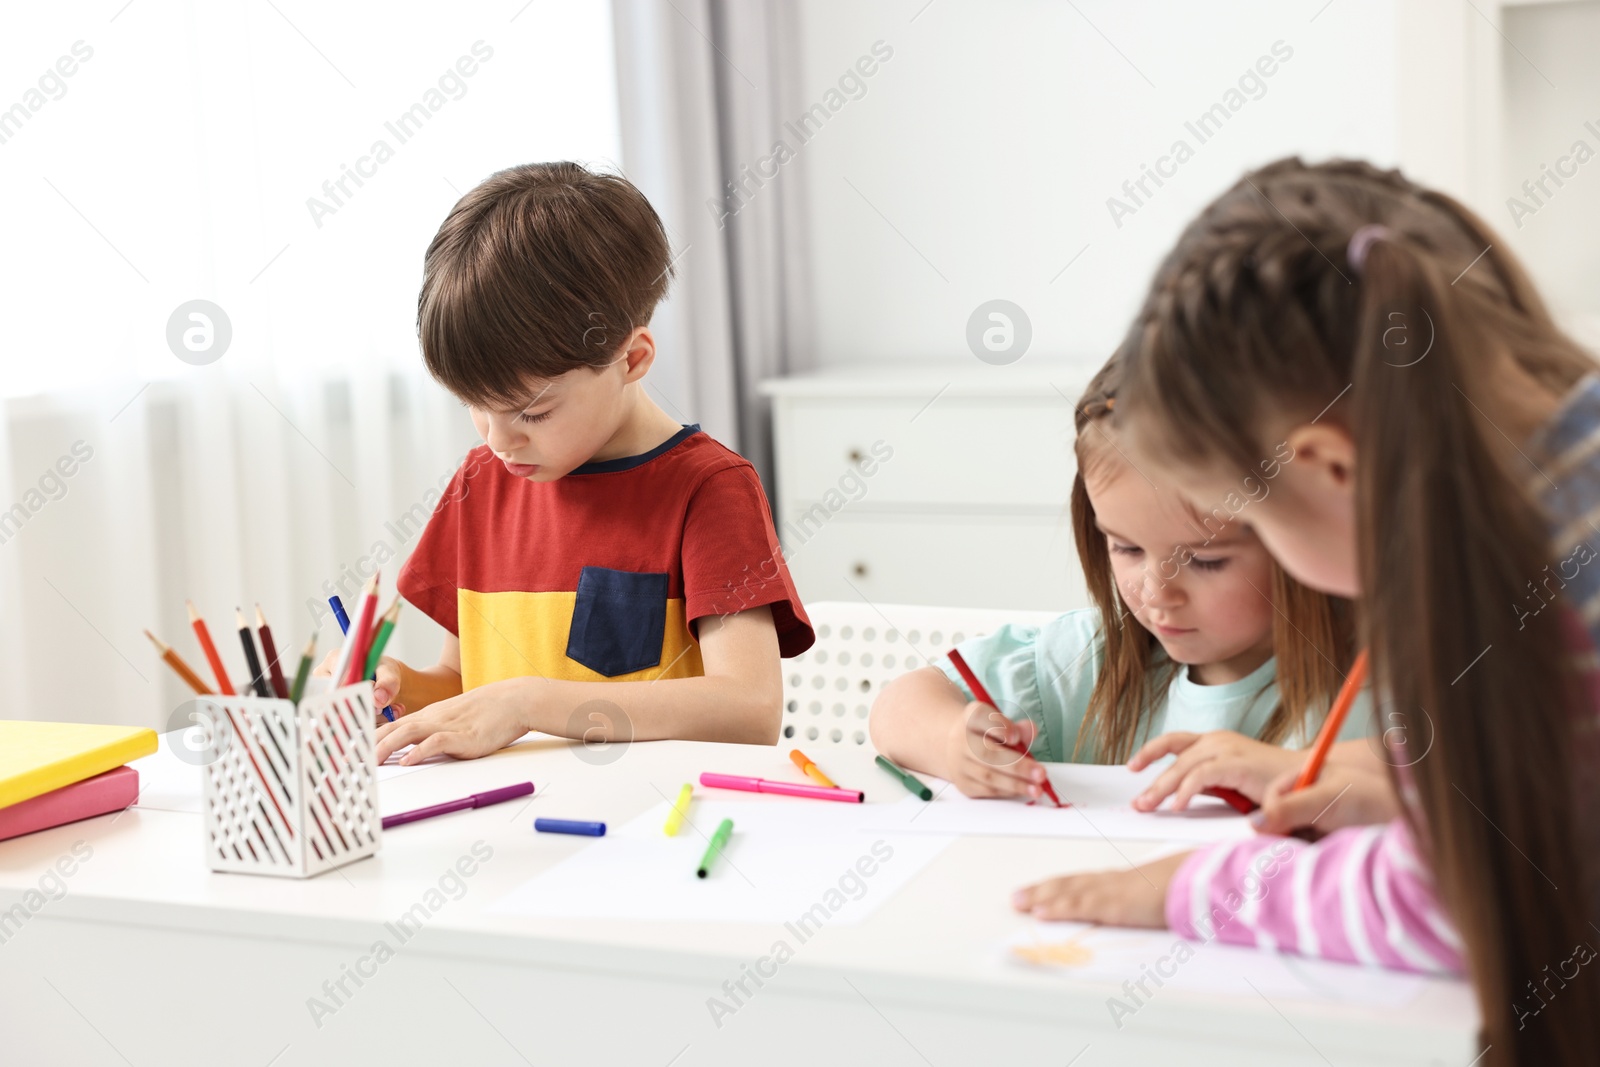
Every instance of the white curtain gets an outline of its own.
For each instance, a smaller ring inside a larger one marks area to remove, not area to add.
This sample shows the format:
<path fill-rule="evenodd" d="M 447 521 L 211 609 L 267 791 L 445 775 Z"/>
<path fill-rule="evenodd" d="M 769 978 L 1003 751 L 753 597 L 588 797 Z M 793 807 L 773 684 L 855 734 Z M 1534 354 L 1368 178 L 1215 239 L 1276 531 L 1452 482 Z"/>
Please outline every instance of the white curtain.
<path fill-rule="evenodd" d="M 795 0 L 613 0 L 623 150 L 628 176 L 645 191 L 667 224 L 677 257 L 679 296 L 658 315 L 655 332 L 667 350 L 694 353 L 655 378 L 664 406 L 697 409 L 707 431 L 753 461 L 772 492 L 771 438 L 768 406 L 757 391 L 763 380 L 813 367 L 802 168 L 769 163 L 778 140 L 794 142 L 783 121 L 798 115 L 799 34 Z M 758 182 L 748 177 L 752 169 L 766 173 Z"/>
<path fill-rule="evenodd" d="M 209 676 L 185 616 L 184 599 L 195 599 L 235 677 L 244 673 L 233 611 L 260 603 L 291 661 L 317 625 L 324 650 L 338 640 L 338 626 L 315 612 L 327 591 L 376 555 L 394 555 L 382 568 L 386 597 L 435 492 L 476 439 L 465 412 L 423 373 L 415 339 L 415 303 L 425 245 L 458 196 L 497 168 L 567 157 L 610 168 L 621 163 L 610 5 L 605 3 L 351 4 L 190 3 L 35 7 L 12 13 L 0 45 L 0 67 L 14 73 L 0 112 L 18 102 L 25 113 L 0 127 L 0 190 L 11 207 L 0 279 L 6 310 L 0 341 L 0 673 L 8 699 L 0 717 L 163 725 L 188 696 L 140 633 L 147 626 Z M 168 317 L 192 299 L 214 301 L 232 323 L 228 351 L 206 366 L 182 362 L 167 345 Z M 403 615 L 392 648 L 411 661 L 430 662 L 438 653 L 439 629 L 415 612 Z M 411 114 L 404 140 L 390 126 Z"/>

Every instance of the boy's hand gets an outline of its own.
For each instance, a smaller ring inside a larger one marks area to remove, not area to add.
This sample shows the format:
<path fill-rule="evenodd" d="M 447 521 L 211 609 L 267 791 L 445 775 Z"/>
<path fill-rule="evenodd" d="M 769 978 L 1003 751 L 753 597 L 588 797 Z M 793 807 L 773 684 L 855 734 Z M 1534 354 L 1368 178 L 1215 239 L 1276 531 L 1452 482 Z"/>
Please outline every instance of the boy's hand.
<path fill-rule="evenodd" d="M 380 657 L 375 673 L 373 701 L 381 716 L 381 709 L 391 705 L 393 713 L 397 718 L 406 713 L 405 706 L 400 700 L 405 672 L 404 663 L 389 657 Z"/>
<path fill-rule="evenodd" d="M 1047 779 L 1045 768 L 1025 753 L 1034 740 L 1036 729 L 1031 720 L 1013 722 L 991 705 L 975 701 L 967 705 L 961 717 L 952 724 L 946 746 L 945 775 L 962 793 L 971 797 L 1005 797 L 1024 796 L 1037 800 Z"/>
<path fill-rule="evenodd" d="M 1207 788 L 1228 787 L 1259 803 L 1271 782 L 1282 774 L 1296 772 L 1303 764 L 1307 753 L 1260 742 L 1233 731 L 1214 731 L 1201 734 L 1173 731 L 1148 741 L 1129 761 L 1129 770 L 1140 771 L 1164 756 L 1176 753 L 1178 758 L 1147 789 L 1133 800 L 1133 807 L 1140 811 L 1155 811 L 1168 796 L 1174 797 L 1170 810 L 1184 811 L 1191 800 Z"/>
<path fill-rule="evenodd" d="M 1017 910 L 1045 920 L 1071 920 L 1120 926 L 1166 928 L 1165 901 L 1169 884 L 1189 853 L 1182 853 L 1153 861 L 1138 868 L 1058 877 L 1019 890 L 1013 895 L 1012 904 Z"/>
<path fill-rule="evenodd" d="M 1369 825 L 1388 821 L 1400 815 L 1400 806 L 1386 770 L 1365 766 L 1329 762 L 1324 765 L 1318 780 L 1303 790 L 1295 791 L 1293 785 L 1299 773 L 1298 767 L 1271 781 L 1261 799 L 1262 809 L 1251 816 L 1252 823 L 1260 833 L 1285 835 L 1308 827 L 1318 836 L 1346 826 Z"/>
<path fill-rule="evenodd" d="M 532 696 L 529 683 L 540 679 L 512 678 L 485 685 L 433 704 L 396 722 L 383 724 L 376 733 L 376 761 L 382 765 L 394 751 L 412 743 L 416 746 L 401 759 L 401 765 L 412 765 L 440 753 L 464 760 L 487 755 L 509 745 L 527 733 Z"/>

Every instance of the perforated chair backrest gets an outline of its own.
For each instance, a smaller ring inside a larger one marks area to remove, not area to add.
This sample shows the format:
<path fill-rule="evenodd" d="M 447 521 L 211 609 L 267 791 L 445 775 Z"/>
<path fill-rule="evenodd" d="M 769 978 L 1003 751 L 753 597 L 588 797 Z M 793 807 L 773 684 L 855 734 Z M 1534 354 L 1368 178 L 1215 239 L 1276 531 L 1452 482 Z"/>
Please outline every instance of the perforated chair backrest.
<path fill-rule="evenodd" d="M 987 634 L 1005 623 L 1041 623 L 1058 616 L 1051 612 L 840 602 L 821 602 L 805 605 L 818 639 L 810 650 L 784 662 L 784 710 L 781 742 L 870 746 L 867 723 L 870 709 L 880 689 L 892 679 L 937 660 L 962 640 Z"/>

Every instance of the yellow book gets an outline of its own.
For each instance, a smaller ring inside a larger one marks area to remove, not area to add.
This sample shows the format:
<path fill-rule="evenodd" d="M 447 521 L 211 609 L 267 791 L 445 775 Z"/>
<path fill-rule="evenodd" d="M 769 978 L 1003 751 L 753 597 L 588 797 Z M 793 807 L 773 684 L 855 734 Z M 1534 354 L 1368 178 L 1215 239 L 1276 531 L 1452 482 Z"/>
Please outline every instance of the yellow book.
<path fill-rule="evenodd" d="M 94 776 L 156 751 L 159 736 L 149 728 L 45 722 L 0 721 L 0 809 Z"/>

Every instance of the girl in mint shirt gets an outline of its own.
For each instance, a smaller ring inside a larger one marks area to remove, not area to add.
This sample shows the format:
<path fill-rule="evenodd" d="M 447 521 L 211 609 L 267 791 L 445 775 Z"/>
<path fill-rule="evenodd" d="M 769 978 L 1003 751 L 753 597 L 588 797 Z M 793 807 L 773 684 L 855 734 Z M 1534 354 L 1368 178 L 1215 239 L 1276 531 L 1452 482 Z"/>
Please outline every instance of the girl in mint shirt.
<path fill-rule="evenodd" d="M 1342 679 L 1335 667 L 1352 657 L 1349 602 L 1310 591 L 1280 570 L 1248 527 L 1249 508 L 1265 499 L 1293 451 L 1282 445 L 1205 513 L 1185 503 L 1175 488 L 1150 482 L 1111 429 L 1118 361 L 1114 357 L 1093 381 L 1076 410 L 1078 471 L 1072 497 L 1073 528 L 1094 608 L 1069 612 L 1041 626 L 1008 625 L 959 647 L 999 708 L 976 702 L 948 660 L 904 675 L 884 688 L 874 705 L 870 725 L 876 749 L 907 768 L 940 776 L 971 796 L 1039 796 L 1046 775 L 1039 762 L 1128 762 L 1136 770 L 1169 753 L 1179 756 L 1138 803 L 1152 809 L 1171 793 L 1179 809 L 1202 788 L 1221 785 L 1258 798 L 1272 778 L 1300 763 L 1293 749 L 1311 743 Z M 1370 711 L 1360 705 L 1348 717 L 1343 737 L 1362 737 L 1370 730 Z"/>

